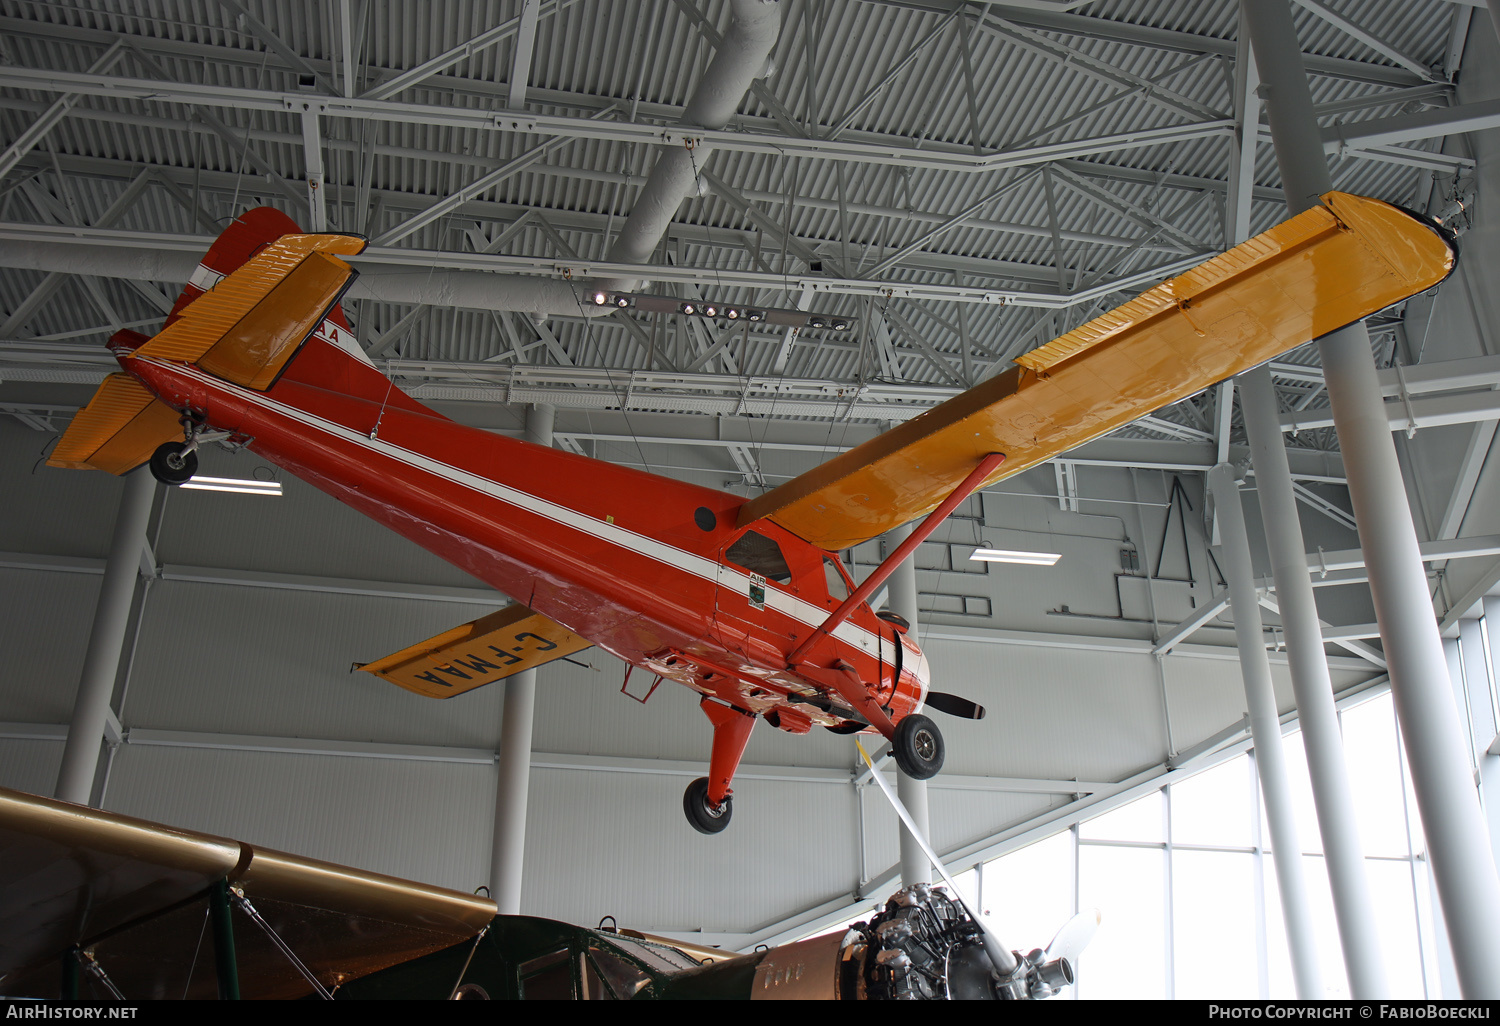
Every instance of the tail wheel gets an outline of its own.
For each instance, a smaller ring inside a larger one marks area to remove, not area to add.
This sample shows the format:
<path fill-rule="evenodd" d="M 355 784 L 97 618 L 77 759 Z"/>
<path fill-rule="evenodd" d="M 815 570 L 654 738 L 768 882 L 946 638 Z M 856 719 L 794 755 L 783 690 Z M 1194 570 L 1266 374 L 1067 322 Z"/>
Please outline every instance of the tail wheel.
<path fill-rule="evenodd" d="M 172 485 L 180 485 L 193 477 L 198 467 L 198 459 L 196 451 L 188 449 L 185 443 L 167 442 L 158 447 L 151 457 L 149 464 L 152 475 L 163 484 Z"/>
<path fill-rule="evenodd" d="M 893 753 L 899 768 L 911 778 L 924 780 L 933 777 L 942 769 L 945 756 L 945 744 L 937 725 L 927 716 L 915 714 L 906 717 L 898 724 L 892 741 Z"/>
<path fill-rule="evenodd" d="M 684 811 L 689 822 L 699 832 L 705 834 L 715 834 L 723 831 L 730 821 L 732 813 L 732 797 L 726 795 L 722 804 L 716 807 L 708 801 L 708 777 L 695 779 L 685 790 L 683 802 Z"/>

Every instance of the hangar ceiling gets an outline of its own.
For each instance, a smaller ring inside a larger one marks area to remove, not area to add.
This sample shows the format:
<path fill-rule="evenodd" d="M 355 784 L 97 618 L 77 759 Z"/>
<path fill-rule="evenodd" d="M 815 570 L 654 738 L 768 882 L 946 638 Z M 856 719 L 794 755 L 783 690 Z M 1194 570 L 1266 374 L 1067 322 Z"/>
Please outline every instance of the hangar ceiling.
<path fill-rule="evenodd" d="M 371 352 L 430 399 L 550 401 L 564 407 L 888 422 L 906 418 L 1228 242 L 1239 203 L 1252 233 L 1284 216 L 1272 151 L 1261 146 L 1240 173 L 1234 4 L 783 2 L 768 75 L 755 80 L 722 130 L 694 136 L 680 121 L 731 21 L 729 3 L 453 3 L 449 4 L 168 2 L 136 15 L 131 4 L 3 4 L 6 173 L 0 209 L 5 244 L 74 269 L 83 255 L 121 276 L 5 276 L 4 379 L 57 380 L 102 358 L 96 344 L 115 325 L 151 326 L 177 285 L 127 263 L 144 249 L 184 267 L 235 210 L 260 202 L 373 239 L 352 317 Z M 1296 11 L 1339 187 L 1426 210 L 1471 189 L 1473 159 L 1442 148 L 1470 7 L 1443 2 L 1326 5 L 1309 1 Z M 730 305 L 799 308 L 850 324 L 844 331 L 625 311 L 589 317 L 590 283 L 607 276 L 656 294 Z M 692 154 L 693 189 L 645 260 L 620 263 L 618 239 L 666 137 Z M 1205 442 L 1236 434 L 1205 395 L 1132 425 L 1127 437 Z M 541 324 L 498 285 L 452 300 L 447 275 L 476 269 L 567 284 Z M 1278 378 L 1289 410 L 1326 407 L 1310 350 L 1289 355 Z M 1374 324 L 1387 365 L 1405 335 L 1399 310 Z M 1333 450 L 1332 431 L 1317 426 L 1296 436 L 1303 447 Z M 431 303 L 387 301 L 391 276 Z M 323 215 L 312 214 L 306 180 L 321 173 Z M 754 470 L 726 459 L 724 470 L 754 479 Z"/>
<path fill-rule="evenodd" d="M 112 366 L 102 342 L 119 327 L 153 330 L 213 235 L 246 206 L 274 204 L 303 224 L 370 236 L 349 316 L 372 357 L 410 392 L 462 421 L 518 432 L 521 403 L 557 405 L 556 444 L 751 496 L 1007 367 L 1011 359 L 1285 216 L 1275 158 L 1237 46 L 1238 4 L 1153 2 L 728 0 L 456 0 L 438 5 L 390 0 L 158 0 L 0 1 L 0 413 L 44 447 Z M 1471 28 L 1495 51 L 1483 8 L 1444 0 L 1297 0 L 1293 7 L 1335 186 L 1431 213 L 1461 232 L 1471 227 L 1482 170 L 1474 134 L 1497 123 L 1483 67 L 1460 79 Z M 1393 424 L 1421 427 L 1407 467 L 1423 540 L 1436 544 L 1500 529 L 1483 473 L 1495 431 L 1497 366 L 1488 300 L 1458 279 L 1370 321 Z M 1077 468 L 1150 468 L 1183 475 L 1200 516 L 1198 472 L 1246 450 L 1232 393 L 1218 388 L 1161 411 L 1027 476 L 1021 488 L 1066 513 L 1090 497 L 1134 507 L 1133 535 L 1189 529 L 1171 493 L 1078 476 Z M 1352 519 L 1315 350 L 1306 346 L 1272 364 L 1311 542 L 1324 539 L 1333 579 L 1359 580 Z M 1041 624 L 1082 647 L 1127 636 L 1169 651 L 1216 617 L 1211 574 L 1190 602 L 1124 624 L 1069 613 L 1068 595 L 996 596 L 987 616 L 935 613 L 957 644 Z M 731 96 L 707 95 L 716 54 L 742 51 L 734 12 L 773 23 L 771 54 Z M 660 157 L 688 155 L 687 195 L 654 238 L 631 223 Z M 1434 587 L 1447 626 L 1500 580 L 1495 547 L 1483 547 Z M 1378 671 L 1364 600 L 1348 599 L 1340 619 L 1347 681 Z M 684 302 L 798 312 L 824 326 L 682 315 Z M 228 571 L 334 573 L 289 561 L 265 566 L 218 546 L 221 577 L 179 578 L 212 588 Z M 727 111 L 713 128 L 683 122 L 706 105 Z M 412 575 L 464 602 L 460 580 Z M 594 306 L 594 291 L 631 296 L 627 309 Z M 433 630 L 459 617 L 439 609 Z"/>

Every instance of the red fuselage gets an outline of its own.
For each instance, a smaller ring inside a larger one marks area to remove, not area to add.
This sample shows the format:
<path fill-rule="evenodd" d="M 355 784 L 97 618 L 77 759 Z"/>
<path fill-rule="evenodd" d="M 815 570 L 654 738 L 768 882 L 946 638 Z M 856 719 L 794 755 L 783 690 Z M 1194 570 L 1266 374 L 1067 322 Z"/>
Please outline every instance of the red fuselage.
<path fill-rule="evenodd" d="M 765 520 L 740 529 L 735 522 L 744 500 L 734 495 L 466 427 L 421 406 L 379 376 L 346 333 L 326 322 L 269 392 L 245 390 L 185 364 L 148 358 L 121 359 L 124 367 L 170 406 L 196 415 L 257 453 L 631 664 L 768 719 L 789 732 L 868 721 L 828 685 L 828 672 L 854 676 L 894 722 L 921 708 L 929 674 L 920 650 L 863 604 L 841 626 L 816 642 L 796 669 L 787 667 L 787 655 L 826 619 L 853 587 L 837 559 Z"/>

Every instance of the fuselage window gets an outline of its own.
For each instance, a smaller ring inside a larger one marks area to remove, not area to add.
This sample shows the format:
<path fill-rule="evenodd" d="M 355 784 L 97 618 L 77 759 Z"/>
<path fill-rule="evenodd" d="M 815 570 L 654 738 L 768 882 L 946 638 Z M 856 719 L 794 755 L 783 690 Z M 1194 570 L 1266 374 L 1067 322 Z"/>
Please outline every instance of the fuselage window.
<path fill-rule="evenodd" d="M 824 556 L 824 567 L 828 590 L 831 597 L 841 603 L 849 597 L 849 591 L 846 581 L 839 567 L 833 558 L 829 556 Z"/>
<path fill-rule="evenodd" d="M 753 531 L 748 531 L 726 551 L 726 558 L 730 563 L 760 575 L 771 581 L 781 584 L 789 583 L 792 576 L 791 571 L 778 544 L 772 539 Z"/>
<path fill-rule="evenodd" d="M 540 1000 L 575 999 L 572 968 L 567 948 L 527 961 L 519 966 L 522 999 Z"/>

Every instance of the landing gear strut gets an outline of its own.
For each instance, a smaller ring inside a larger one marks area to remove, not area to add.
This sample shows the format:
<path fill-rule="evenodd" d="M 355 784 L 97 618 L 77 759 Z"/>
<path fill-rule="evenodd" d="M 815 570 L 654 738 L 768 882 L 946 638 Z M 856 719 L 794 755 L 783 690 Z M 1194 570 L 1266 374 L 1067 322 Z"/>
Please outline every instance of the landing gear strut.
<path fill-rule="evenodd" d="M 700 833 L 715 834 L 725 829 L 731 817 L 732 807 L 730 783 L 746 746 L 752 728 L 757 718 L 754 714 L 704 698 L 699 705 L 714 727 L 709 776 L 694 780 L 684 795 L 684 811 L 689 822 Z"/>

